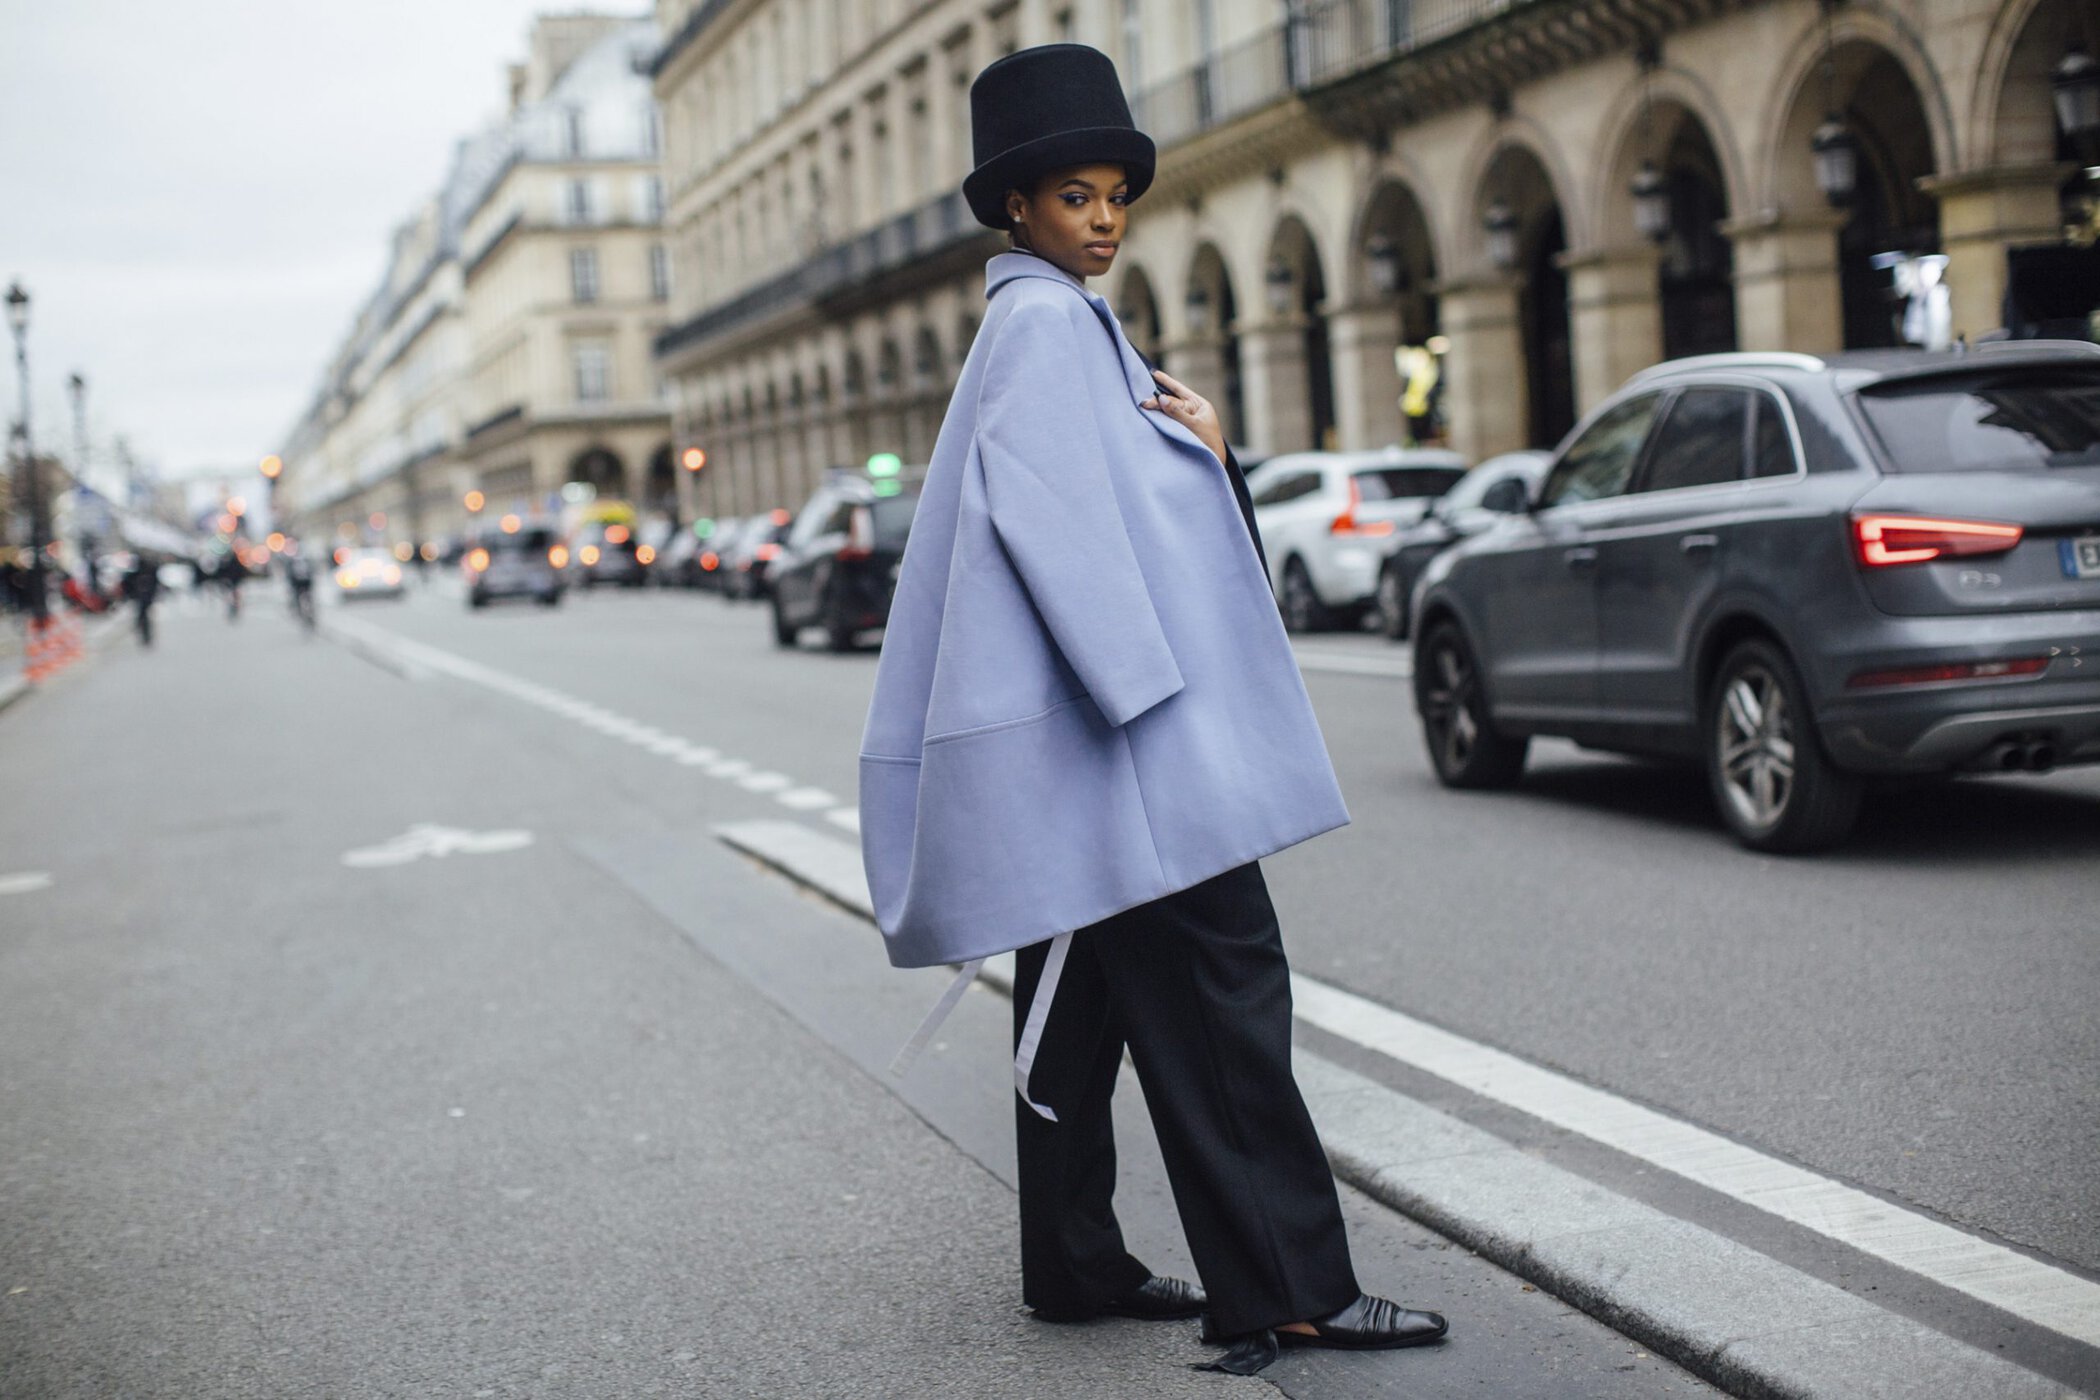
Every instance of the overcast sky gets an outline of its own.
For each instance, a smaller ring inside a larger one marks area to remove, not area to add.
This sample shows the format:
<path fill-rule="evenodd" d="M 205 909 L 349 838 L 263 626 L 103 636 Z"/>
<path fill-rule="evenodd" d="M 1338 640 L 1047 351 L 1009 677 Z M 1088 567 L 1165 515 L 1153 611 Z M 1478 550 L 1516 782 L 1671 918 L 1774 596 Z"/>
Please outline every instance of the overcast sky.
<path fill-rule="evenodd" d="M 0 281 L 19 279 L 33 299 L 30 350 L 37 443 L 71 452 L 72 426 L 64 379 L 76 369 L 87 378 L 92 451 L 124 433 L 139 457 L 173 475 L 248 465 L 275 447 L 311 395 L 327 355 L 381 275 L 388 234 L 443 177 L 454 139 L 502 110 L 505 63 L 522 58 L 534 10 L 583 8 L 541 0 L 362 0 L 346 5 L 287 0 L 191 0 L 179 6 L 132 0 L 0 0 Z M 19 400 L 11 363 L 0 396 L 12 420 Z M 610 10 L 642 13 L 640 1 Z"/>

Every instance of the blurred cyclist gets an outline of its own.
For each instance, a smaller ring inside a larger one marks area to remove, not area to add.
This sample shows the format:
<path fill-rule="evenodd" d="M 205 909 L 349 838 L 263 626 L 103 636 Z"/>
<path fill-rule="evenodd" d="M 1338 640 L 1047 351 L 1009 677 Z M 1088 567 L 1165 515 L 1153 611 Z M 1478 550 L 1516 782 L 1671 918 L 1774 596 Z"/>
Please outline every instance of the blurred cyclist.
<path fill-rule="evenodd" d="M 304 552 L 296 538 L 286 540 L 283 555 L 292 608 L 307 632 L 311 633 L 316 625 L 315 605 L 313 594 L 314 572 L 311 560 Z"/>

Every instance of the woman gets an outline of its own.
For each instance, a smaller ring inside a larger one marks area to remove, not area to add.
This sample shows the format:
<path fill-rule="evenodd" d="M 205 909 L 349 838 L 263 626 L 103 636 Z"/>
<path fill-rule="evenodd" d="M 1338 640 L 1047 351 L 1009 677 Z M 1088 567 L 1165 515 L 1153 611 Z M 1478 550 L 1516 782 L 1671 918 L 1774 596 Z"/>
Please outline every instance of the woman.
<path fill-rule="evenodd" d="M 1106 1314 L 1161 1320 L 1208 1313 L 1206 1336 L 1235 1343 L 1222 1368 L 1257 1371 L 1285 1344 L 1377 1349 L 1439 1340 L 1445 1320 L 1362 1295 L 1354 1278 L 1333 1179 L 1290 1070 L 1290 974 L 1257 859 L 1349 820 L 1270 593 L 1243 485 L 1211 404 L 1167 374 L 1149 371 L 1087 279 L 1110 270 L 1133 203 L 1153 180 L 1154 147 L 1133 125 L 1111 62 L 1087 46 L 1060 44 L 1020 51 L 990 65 L 971 88 L 976 166 L 963 188 L 975 216 L 1011 239 L 987 267 L 988 307 L 941 429 L 901 571 L 861 753 L 862 844 L 878 920 L 897 966 L 965 963 L 945 1007 L 989 953 L 1018 949 L 1015 995 L 1023 1297 L 1041 1319 L 1064 1323 Z M 1124 1249 L 1111 1204 L 1116 1166 L 1108 1103 L 1126 1043 L 1142 1083 L 1202 1287 L 1155 1276 Z"/>

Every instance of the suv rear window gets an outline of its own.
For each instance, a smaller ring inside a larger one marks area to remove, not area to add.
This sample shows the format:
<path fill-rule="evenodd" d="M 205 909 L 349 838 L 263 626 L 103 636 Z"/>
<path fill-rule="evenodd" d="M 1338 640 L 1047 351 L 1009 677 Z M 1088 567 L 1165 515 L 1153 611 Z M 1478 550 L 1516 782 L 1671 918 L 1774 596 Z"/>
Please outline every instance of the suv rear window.
<path fill-rule="evenodd" d="M 1883 470 L 1894 473 L 1986 471 L 2037 473 L 2052 469 L 2100 466 L 2100 373 L 2035 371 L 2030 369 L 1896 382 L 1860 390 L 1857 402 L 1883 449 Z"/>
<path fill-rule="evenodd" d="M 505 552 L 542 552 L 552 547 L 554 540 L 552 532 L 544 529 L 530 529 L 511 534 L 499 534 L 487 539 L 486 544 L 492 551 Z"/>
<path fill-rule="evenodd" d="M 1463 476 L 1462 468 L 1379 468 L 1352 472 L 1363 502 L 1392 499 L 1415 499 L 1440 496 Z"/>
<path fill-rule="evenodd" d="M 918 499 L 917 492 L 888 497 L 876 498 L 871 507 L 875 540 L 878 547 L 900 548 L 906 543 Z"/>

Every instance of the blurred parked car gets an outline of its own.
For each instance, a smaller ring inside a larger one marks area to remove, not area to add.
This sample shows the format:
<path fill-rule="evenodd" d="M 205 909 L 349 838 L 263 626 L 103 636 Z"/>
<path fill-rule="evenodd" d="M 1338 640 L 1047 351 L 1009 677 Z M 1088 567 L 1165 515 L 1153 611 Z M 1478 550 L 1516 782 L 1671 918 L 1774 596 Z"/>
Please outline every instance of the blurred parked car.
<path fill-rule="evenodd" d="M 337 551 L 338 565 L 334 577 L 341 598 L 345 600 L 379 597 L 399 599 L 405 596 L 403 569 L 390 550 L 382 547 L 365 547 Z"/>
<path fill-rule="evenodd" d="M 710 531 L 701 542 L 696 560 L 699 570 L 696 583 L 701 589 L 721 592 L 725 591 L 726 571 L 723 567 L 723 552 L 729 549 L 747 524 L 744 517 L 722 517 L 714 520 Z"/>
<path fill-rule="evenodd" d="M 626 587 L 639 587 L 646 583 L 648 567 L 654 557 L 654 550 L 637 539 L 634 526 L 622 520 L 585 521 L 575 536 L 573 566 L 583 587 L 588 590 L 604 582 Z"/>
<path fill-rule="evenodd" d="M 1464 457 L 1444 449 L 1390 449 L 1348 453 L 1300 452 L 1271 458 L 1248 476 L 1248 486 L 1271 577 L 1288 629 L 1300 633 L 1360 620 L 1375 603 L 1382 540 L 1420 519 L 1428 504 L 1459 480 L 1467 466 Z"/>
<path fill-rule="evenodd" d="M 552 528 L 544 526 L 522 526 L 514 531 L 495 531 L 477 538 L 466 551 L 461 565 L 470 607 L 481 608 L 494 598 L 530 596 L 546 607 L 559 604 L 565 586 L 563 572 L 569 561 L 569 552 Z"/>
<path fill-rule="evenodd" d="M 700 542 L 692 527 L 673 529 L 664 540 L 655 562 L 651 567 L 651 577 L 658 586 L 689 588 L 698 586 Z"/>
<path fill-rule="evenodd" d="M 1509 514 L 1525 510 L 1552 455 L 1546 451 L 1526 450 L 1499 455 L 1471 469 L 1447 492 L 1430 503 L 1422 519 L 1390 535 L 1380 568 L 1375 610 L 1380 631 L 1389 638 L 1402 639 L 1408 636 L 1412 593 L 1424 567 L 1437 554 L 1456 541 L 1479 533 Z"/>
<path fill-rule="evenodd" d="M 1701 760 L 1724 821 L 1742 843 L 1761 850 L 1809 850 L 1839 841 L 1853 824 L 1865 779 L 2047 769 L 2100 758 L 2100 588 L 2100 345 L 2033 341 L 1992 343 L 1963 352 L 1713 356 L 1666 364 L 1637 377 L 1594 412 L 1560 449 L 1530 510 L 1437 556 L 1417 597 L 1416 701 L 1437 775 L 1456 787 L 1506 786 L 1519 778 L 1531 735 L 1562 735 L 1594 748 Z"/>
<path fill-rule="evenodd" d="M 792 513 L 782 507 L 748 519 L 733 544 L 725 546 L 721 553 L 722 566 L 725 572 L 724 591 L 731 599 L 758 600 L 767 595 L 769 572 L 793 519 Z"/>
<path fill-rule="evenodd" d="M 850 651 L 860 631 L 886 626 L 897 573 L 921 489 L 918 480 L 899 480 L 892 494 L 878 494 L 874 483 L 860 473 L 836 469 L 797 514 L 770 569 L 773 629 L 777 644 L 792 648 L 804 626 L 822 626 L 832 651 Z"/>

